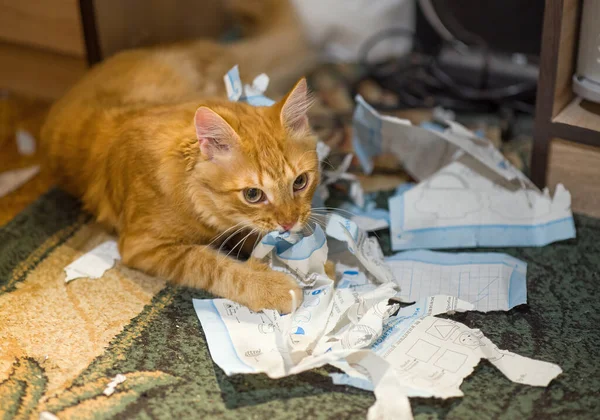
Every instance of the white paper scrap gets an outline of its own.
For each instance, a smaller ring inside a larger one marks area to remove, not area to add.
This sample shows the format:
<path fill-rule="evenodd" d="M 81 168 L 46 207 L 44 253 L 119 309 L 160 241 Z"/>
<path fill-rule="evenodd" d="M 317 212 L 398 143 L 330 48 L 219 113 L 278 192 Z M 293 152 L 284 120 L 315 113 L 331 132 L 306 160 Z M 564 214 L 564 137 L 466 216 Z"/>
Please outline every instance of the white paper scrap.
<path fill-rule="evenodd" d="M 413 419 L 411 407 L 408 397 L 402 390 L 403 384 L 401 376 L 398 373 L 387 361 L 372 352 L 366 351 L 362 351 L 351 354 L 346 358 L 348 362 L 356 367 L 360 366 L 364 372 L 368 375 L 369 381 L 374 384 L 374 392 L 376 399 L 375 404 L 369 408 L 367 420 L 385 420 L 389 419 L 408 420 Z"/>
<path fill-rule="evenodd" d="M 324 275 L 325 271 L 324 267 L 327 260 L 328 250 L 325 234 L 319 225 L 316 225 L 312 234 L 307 236 L 286 232 L 285 233 L 273 232 L 266 235 L 253 250 L 252 257 L 260 260 L 264 260 L 271 265 L 273 269 L 285 272 L 294 277 L 298 284 L 308 286 L 314 283 L 315 277 L 311 274 L 319 274 Z"/>
<path fill-rule="evenodd" d="M 26 168 L 13 170 L 0 173 L 0 198 L 14 191 L 23 185 L 39 173 L 40 167 L 38 166 L 34 166 Z"/>
<path fill-rule="evenodd" d="M 57 416 L 50 412 L 46 411 L 42 411 L 39 415 L 39 420 L 59 420 L 59 418 Z"/>
<path fill-rule="evenodd" d="M 331 147 L 324 143 L 319 141 L 317 144 L 316 150 L 319 161 L 322 161 L 328 157 L 331 151 Z"/>
<path fill-rule="evenodd" d="M 571 207 L 570 193 L 559 184 L 552 199 L 547 190 L 542 193 L 529 189 L 516 188 L 512 190 L 483 175 L 480 171 L 467 165 L 467 159 L 452 163 L 421 183 L 400 195 L 391 197 L 389 201 L 391 224 L 391 237 L 393 250 L 457 248 L 482 246 L 486 247 L 507 246 L 542 246 L 556 241 L 575 237 L 575 230 Z"/>
<path fill-rule="evenodd" d="M 347 202 L 342 204 L 340 208 L 348 213 L 352 215 L 351 220 L 362 230 L 369 232 L 376 231 L 387 228 L 391 225 L 389 224 L 390 216 L 389 211 L 375 207 L 376 203 L 372 199 L 365 197 L 365 206 L 362 208 Z"/>
<path fill-rule="evenodd" d="M 236 101 L 245 102 L 254 106 L 271 106 L 276 102 L 263 95 L 269 85 L 269 77 L 265 74 L 261 74 L 255 78 L 252 85 L 242 85 L 238 66 L 236 65 L 224 76 L 224 80 L 228 97 L 230 101 L 238 102 Z"/>
<path fill-rule="evenodd" d="M 239 67 L 236 65 L 224 75 L 224 81 L 227 93 L 228 99 L 231 101 L 236 102 L 242 97 L 243 93 L 243 87 L 241 79 L 239 73 Z"/>
<path fill-rule="evenodd" d="M 29 156 L 34 154 L 36 150 L 36 140 L 32 134 L 27 131 L 19 128 L 16 132 L 16 140 L 17 148 L 20 155 Z"/>
<path fill-rule="evenodd" d="M 96 279 L 101 277 L 105 271 L 113 267 L 115 262 L 121 258 L 118 249 L 118 245 L 116 241 L 111 240 L 103 243 L 82 256 L 70 264 L 65 269 L 66 277 L 65 282 L 69 282 L 75 279 L 84 278 Z"/>
<path fill-rule="evenodd" d="M 357 224 L 361 229 L 367 232 L 372 232 L 384 229 L 389 227 L 389 222 L 383 218 L 378 218 L 372 217 L 365 215 L 354 215 L 351 220 Z"/>
<path fill-rule="evenodd" d="M 117 386 L 122 383 L 126 380 L 126 376 L 122 374 L 117 374 L 107 385 L 107 387 L 103 390 L 103 394 L 107 397 L 112 395 L 115 391 Z"/>
<path fill-rule="evenodd" d="M 346 242 L 350 252 L 355 255 L 366 270 L 370 274 L 380 283 L 390 282 L 394 282 L 394 276 L 389 267 L 383 262 L 383 254 L 376 238 L 368 237 L 364 231 L 360 230 L 355 223 L 336 214 L 330 214 L 326 229 L 327 235 L 339 241 Z"/>
<path fill-rule="evenodd" d="M 399 253 L 385 259 L 394 274 L 395 280 L 400 287 L 399 295 L 406 301 L 415 301 L 431 295 L 447 295 L 454 296 L 464 301 L 472 303 L 477 311 L 484 312 L 509 309 L 527 302 L 526 272 L 527 264 L 506 254 L 496 253 L 447 253 L 419 250 Z"/>

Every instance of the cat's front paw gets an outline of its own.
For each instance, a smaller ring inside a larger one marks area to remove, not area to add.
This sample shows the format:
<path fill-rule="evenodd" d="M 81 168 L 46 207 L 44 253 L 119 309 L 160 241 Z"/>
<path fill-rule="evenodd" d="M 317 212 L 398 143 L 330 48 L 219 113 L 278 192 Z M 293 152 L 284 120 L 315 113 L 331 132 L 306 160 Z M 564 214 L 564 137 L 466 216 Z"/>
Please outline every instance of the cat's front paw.
<path fill-rule="evenodd" d="M 263 309 L 274 309 L 283 314 L 289 314 L 293 309 L 293 303 L 292 292 L 295 296 L 295 301 L 298 306 L 302 303 L 303 297 L 302 289 L 298 285 L 291 277 L 283 273 L 270 270 L 265 271 L 256 271 L 256 287 L 249 303 L 248 307 L 254 311 L 259 311 Z"/>

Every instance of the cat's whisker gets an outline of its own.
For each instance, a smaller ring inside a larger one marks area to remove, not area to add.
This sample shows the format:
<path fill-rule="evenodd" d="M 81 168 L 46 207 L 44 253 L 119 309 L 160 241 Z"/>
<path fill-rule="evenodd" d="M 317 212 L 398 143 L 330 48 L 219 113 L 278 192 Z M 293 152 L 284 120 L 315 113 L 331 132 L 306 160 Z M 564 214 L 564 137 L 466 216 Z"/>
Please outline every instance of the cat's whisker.
<path fill-rule="evenodd" d="M 317 214 L 311 214 L 308 219 L 319 224 L 322 224 L 326 222 L 326 217 L 325 215 Z"/>
<path fill-rule="evenodd" d="M 312 224 L 306 224 L 305 226 L 309 231 L 310 229 L 310 235 L 313 235 L 315 231 L 315 229 L 310 225 Z M 310 217 L 309 220 L 310 221 L 311 221 Z"/>
<path fill-rule="evenodd" d="M 320 228 L 325 228 L 326 225 L 327 227 L 327 222 L 326 220 L 322 220 L 318 218 L 315 216 L 311 216 L 309 220 L 314 223 L 320 226 L 322 227 Z"/>
<path fill-rule="evenodd" d="M 352 216 L 356 216 L 356 214 L 349 211 L 343 209 L 331 208 L 329 208 L 333 210 L 326 210 L 332 213 L 335 211 L 345 212 L 349 214 L 348 215 Z M 317 216 L 322 217 L 327 217 L 328 214 L 319 214 L 319 213 L 314 210 L 318 210 L 319 208 L 316 209 L 312 209 L 313 213 Z M 378 238 L 376 239 L 381 240 L 380 236 L 375 232 L 371 232 Z M 311 215 L 308 219 L 315 221 L 316 223 L 318 222 L 312 218 L 316 216 Z"/>
<path fill-rule="evenodd" d="M 351 217 L 357 216 L 357 214 L 350 211 L 344 209 L 334 208 L 327 209 L 323 210 L 319 209 L 314 209 L 313 207 L 312 211 L 314 214 L 322 216 L 327 216 L 331 214 L 336 214 L 336 213 L 341 216 L 346 217 L 353 218 Z"/>
<path fill-rule="evenodd" d="M 240 252 L 241 252 L 243 248 L 248 237 L 249 237 L 256 232 L 257 229 L 255 228 L 253 228 L 249 234 L 244 238 L 242 243 L 238 251 L 236 258 L 239 259 Z"/>
<path fill-rule="evenodd" d="M 330 171 L 335 171 L 336 169 L 330 162 L 325 160 L 321 161 L 317 158 L 310 162 L 310 163 L 314 164 L 317 163 L 317 164 L 321 163 L 327 165 L 332 170 Z"/>
<path fill-rule="evenodd" d="M 242 221 L 230 227 L 212 239 L 210 243 L 205 246 L 208 247 L 209 247 L 215 242 L 229 231 L 235 228 L 241 224 L 246 222 L 244 222 Z"/>
<path fill-rule="evenodd" d="M 218 250 L 218 252 L 221 252 L 224 245 L 233 237 L 234 237 L 240 232 L 247 228 L 249 226 L 244 225 L 238 229 L 227 238 L 221 245 Z"/>
<path fill-rule="evenodd" d="M 219 264 L 227 259 L 231 253 L 235 250 L 249 234 L 243 238 L 241 239 L 230 249 L 228 253 L 224 255 L 222 253 L 218 261 L 218 265 Z"/>
<path fill-rule="evenodd" d="M 322 160 L 324 161 L 320 161 L 320 163 L 328 165 L 329 168 L 333 171 L 335 171 L 336 168 L 328 161 L 326 160 Z"/>
<path fill-rule="evenodd" d="M 252 248 L 252 250 L 253 252 L 259 242 L 262 238 L 262 236 L 260 234 L 260 230 L 257 229 L 257 232 L 258 234 L 255 240 L 254 244 Z"/>
<path fill-rule="evenodd" d="M 316 212 L 320 212 L 318 211 L 325 212 L 344 212 L 348 214 L 352 214 L 352 215 L 356 216 L 356 214 L 348 210 L 340 208 L 334 207 L 315 207 L 317 208 L 312 208 L 311 211 Z"/>
<path fill-rule="evenodd" d="M 219 250 L 233 237 L 238 233 L 245 228 L 246 228 L 246 225 L 244 225 L 239 227 L 232 233 L 222 242 L 220 247 Z M 236 227 L 235 225 L 234 228 Z"/>

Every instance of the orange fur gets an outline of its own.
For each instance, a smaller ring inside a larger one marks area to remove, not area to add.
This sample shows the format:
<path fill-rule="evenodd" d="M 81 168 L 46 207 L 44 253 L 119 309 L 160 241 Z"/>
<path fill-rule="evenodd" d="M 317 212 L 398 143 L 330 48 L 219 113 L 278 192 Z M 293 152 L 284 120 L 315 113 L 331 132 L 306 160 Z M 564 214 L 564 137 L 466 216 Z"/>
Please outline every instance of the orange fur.
<path fill-rule="evenodd" d="M 268 39 L 281 37 L 277 32 L 259 32 L 258 37 L 236 44 L 225 46 L 207 41 L 197 41 L 174 46 L 129 51 L 119 54 L 97 66 L 51 109 L 41 134 L 43 146 L 62 186 L 82 199 L 85 209 L 95 214 L 98 220 L 119 234 L 119 248 L 125 264 L 182 285 L 205 289 L 216 295 L 237 301 L 255 310 L 272 308 L 285 312 L 290 310 L 292 299 L 290 289 L 301 299 L 300 289 L 289 277 L 253 260 L 243 263 L 215 250 L 230 236 L 238 236 L 246 249 L 261 235 L 291 221 L 298 221 L 297 228 L 308 221 L 312 194 L 319 180 L 315 140 L 305 124 L 306 83 L 302 79 L 287 96 L 272 107 L 254 107 L 224 100 L 223 76 L 228 69 L 239 62 L 244 80 L 260 71 L 271 71 L 278 60 L 288 63 L 298 45 L 279 44 L 281 56 L 263 60 Z M 289 10 L 278 0 L 282 15 L 269 22 L 286 22 L 284 31 L 288 40 L 299 35 L 289 27 Z M 263 191 L 269 202 L 247 203 L 243 190 L 255 187 Z M 294 193 L 293 182 L 302 173 L 308 174 L 308 186 Z M 229 0 L 230 5 L 251 4 Z"/>

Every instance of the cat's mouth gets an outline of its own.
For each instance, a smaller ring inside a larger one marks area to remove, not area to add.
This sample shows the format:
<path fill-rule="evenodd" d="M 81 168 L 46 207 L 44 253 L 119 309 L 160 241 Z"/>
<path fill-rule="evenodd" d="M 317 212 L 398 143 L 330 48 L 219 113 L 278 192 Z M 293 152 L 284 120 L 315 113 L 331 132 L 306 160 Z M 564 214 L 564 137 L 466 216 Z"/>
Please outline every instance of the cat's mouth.
<path fill-rule="evenodd" d="M 258 220 L 253 223 L 255 229 L 261 233 L 259 234 L 265 235 L 272 232 L 277 232 L 281 234 L 286 233 L 301 233 L 312 232 L 313 229 L 310 228 L 311 221 L 310 213 L 298 216 L 295 220 L 284 221 L 284 220 L 278 222 L 273 220 Z"/>

